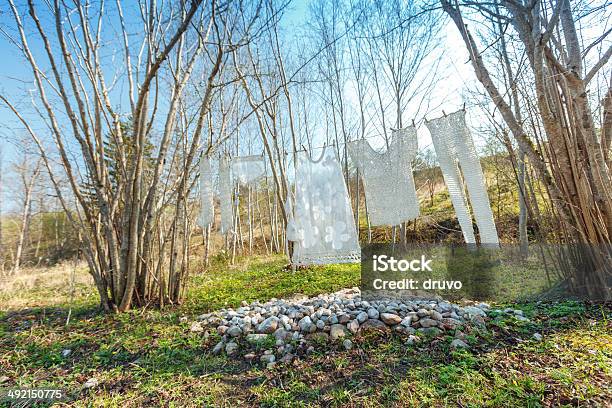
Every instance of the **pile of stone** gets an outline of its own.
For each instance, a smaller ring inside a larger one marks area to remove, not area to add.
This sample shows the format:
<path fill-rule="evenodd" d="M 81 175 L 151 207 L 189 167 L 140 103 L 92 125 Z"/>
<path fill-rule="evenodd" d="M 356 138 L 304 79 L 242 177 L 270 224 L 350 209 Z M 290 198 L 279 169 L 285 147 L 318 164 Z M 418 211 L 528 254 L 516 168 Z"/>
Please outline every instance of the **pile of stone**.
<path fill-rule="evenodd" d="M 469 326 L 484 327 L 489 305 L 483 303 L 463 307 L 440 299 L 393 299 L 370 301 L 362 300 L 358 287 L 310 298 L 303 296 L 286 299 L 273 299 L 266 303 L 254 302 L 250 304 L 244 301 L 238 309 L 225 309 L 199 316 L 191 325 L 191 332 L 201 332 L 208 336 L 215 331 L 222 339 L 214 346 L 213 353 L 225 353 L 230 356 L 242 356 L 247 360 L 259 359 L 262 363 L 272 367 L 276 361 L 288 363 L 296 356 L 314 351 L 313 344 L 334 343 L 351 350 L 353 344 L 349 337 L 360 332 L 369 330 L 392 331 L 408 336 L 407 343 L 413 344 L 425 336 L 436 336 L 445 332 L 456 337 L 451 346 L 455 348 L 466 348 L 465 336 L 460 329 Z"/>

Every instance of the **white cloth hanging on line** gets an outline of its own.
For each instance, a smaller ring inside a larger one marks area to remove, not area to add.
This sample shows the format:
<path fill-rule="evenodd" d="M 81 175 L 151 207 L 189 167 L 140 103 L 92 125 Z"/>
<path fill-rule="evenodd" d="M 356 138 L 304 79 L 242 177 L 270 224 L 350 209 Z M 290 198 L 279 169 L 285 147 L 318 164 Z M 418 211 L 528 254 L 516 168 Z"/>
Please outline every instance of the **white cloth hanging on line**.
<path fill-rule="evenodd" d="M 214 203 L 213 180 L 213 175 L 209 158 L 204 156 L 202 156 L 200 160 L 200 215 L 198 220 L 200 227 L 207 228 L 214 220 Z"/>
<path fill-rule="evenodd" d="M 365 192 L 368 205 L 369 218 L 372 225 L 398 225 L 406 221 L 415 219 L 419 214 L 419 205 L 416 193 L 411 163 L 417 152 L 417 133 L 415 127 L 409 127 L 404 129 L 394 130 L 386 152 L 380 153 L 373 149 L 365 139 L 359 139 L 348 144 L 348 150 L 351 158 L 359 169 L 363 178 Z"/>
<path fill-rule="evenodd" d="M 253 185 L 265 175 L 265 164 L 263 156 L 259 155 L 254 155 L 250 156 L 235 157 L 232 161 L 231 165 L 233 180 L 243 185 Z"/>
<path fill-rule="evenodd" d="M 458 167 L 459 163 L 468 190 L 472 208 L 478 227 L 481 244 L 499 245 L 499 240 L 487 192 L 481 165 L 471 136 L 465 121 L 465 111 L 462 110 L 425 123 L 431 134 L 434 146 L 446 184 L 449 190 L 450 197 L 458 217 L 466 243 L 476 243 L 466 192 L 464 190 L 464 182 Z"/>
<path fill-rule="evenodd" d="M 231 171 L 230 160 L 226 157 L 222 157 L 219 162 L 219 191 L 221 222 L 220 229 L 223 234 L 233 230 L 233 211 L 232 192 L 233 186 L 231 176 Z"/>
<path fill-rule="evenodd" d="M 341 167 L 333 148 L 324 148 L 320 158 L 316 161 L 312 161 L 306 152 L 299 152 L 296 173 L 295 214 L 288 213 L 287 240 L 296 242 L 292 258 L 292 262 L 296 265 L 302 265 L 344 263 L 351 263 L 360 262 L 360 250 L 351 206 Z M 287 203 L 286 209 L 291 210 L 291 203 Z"/>

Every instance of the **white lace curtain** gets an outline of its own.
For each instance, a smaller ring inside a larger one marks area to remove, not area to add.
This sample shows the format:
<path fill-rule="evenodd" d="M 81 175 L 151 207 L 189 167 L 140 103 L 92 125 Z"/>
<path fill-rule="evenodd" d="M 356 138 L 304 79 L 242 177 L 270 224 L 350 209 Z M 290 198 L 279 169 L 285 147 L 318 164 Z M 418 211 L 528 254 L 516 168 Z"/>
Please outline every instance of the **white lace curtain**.
<path fill-rule="evenodd" d="M 353 214 L 341 167 L 333 148 L 324 148 L 319 160 L 311 160 L 308 152 L 299 152 L 297 157 L 295 205 L 288 196 L 285 205 L 290 218 L 287 228 L 287 239 L 297 243 L 294 258 L 295 264 L 309 264 L 359 261 L 359 247 Z M 476 243 L 468 199 L 468 191 L 474 217 L 478 226 L 481 243 L 498 245 L 499 241 L 480 163 L 471 135 L 465 121 L 465 111 L 459 111 L 425 123 L 429 129 L 442 172 L 466 242 Z M 350 157 L 361 172 L 372 225 L 398 225 L 419 216 L 419 207 L 411 164 L 417 153 L 417 130 L 412 126 L 394 132 L 386 152 L 379 153 L 364 139 L 353 141 L 347 147 Z M 266 166 L 262 155 L 233 158 L 222 157 L 219 161 L 219 192 L 222 234 L 233 230 L 234 218 L 233 190 L 236 183 L 253 186 L 265 175 Z M 198 222 L 203 228 L 214 220 L 212 171 L 210 161 L 203 157 L 200 166 L 200 197 L 202 206 Z"/>
<path fill-rule="evenodd" d="M 417 152 L 417 133 L 415 127 L 410 127 L 393 132 L 392 138 L 386 151 L 382 153 L 376 152 L 365 139 L 360 139 L 348 144 L 348 150 L 351 158 L 360 171 L 363 178 L 365 193 L 368 205 L 369 219 L 372 225 L 396 225 L 415 219 L 419 214 L 419 205 L 415 188 L 411 163 Z"/>
<path fill-rule="evenodd" d="M 286 207 L 290 216 L 287 228 L 287 240 L 295 242 L 292 262 L 297 265 L 327 264 L 334 263 L 352 263 L 360 261 L 360 249 L 351 205 L 341 166 L 332 147 L 326 147 L 317 161 L 312 161 L 307 152 L 299 152 L 296 173 L 296 182 L 295 205 L 292 206 L 288 196 Z"/>
<path fill-rule="evenodd" d="M 208 157 L 203 156 L 200 161 L 200 210 L 199 225 L 203 228 L 207 228 L 214 220 L 214 201 L 213 178 L 213 173 L 211 167 L 210 161 Z"/>
<path fill-rule="evenodd" d="M 426 123 L 430 133 L 442 172 L 466 242 L 471 244 L 476 242 L 466 193 L 463 186 L 466 185 L 475 219 L 478 227 L 481 244 L 499 245 L 499 240 L 487 192 L 481 165 L 470 133 L 465 121 L 465 111 L 461 110 Z M 459 164 L 465 180 L 464 180 L 459 169 Z"/>

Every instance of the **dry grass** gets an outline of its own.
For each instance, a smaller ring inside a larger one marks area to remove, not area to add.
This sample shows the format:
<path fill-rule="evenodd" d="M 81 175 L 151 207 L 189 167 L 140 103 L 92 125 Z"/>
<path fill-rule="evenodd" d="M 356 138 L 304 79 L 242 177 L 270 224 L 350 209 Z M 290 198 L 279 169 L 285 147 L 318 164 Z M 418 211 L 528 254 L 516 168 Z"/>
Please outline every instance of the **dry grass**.
<path fill-rule="evenodd" d="M 80 263 L 76 265 L 72 262 L 66 262 L 50 267 L 23 268 L 17 275 L 0 278 L 0 310 L 4 311 L 35 307 L 44 307 L 55 305 L 67 304 L 71 301 L 72 295 L 81 302 L 86 298 L 96 298 L 92 277 L 87 271 L 86 263 Z"/>

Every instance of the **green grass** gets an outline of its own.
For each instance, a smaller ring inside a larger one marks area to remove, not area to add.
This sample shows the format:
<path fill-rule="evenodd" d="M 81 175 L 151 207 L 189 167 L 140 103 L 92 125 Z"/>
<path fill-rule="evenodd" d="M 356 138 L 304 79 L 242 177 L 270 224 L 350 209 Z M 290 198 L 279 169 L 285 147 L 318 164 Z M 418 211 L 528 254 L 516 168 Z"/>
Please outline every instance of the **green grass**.
<path fill-rule="evenodd" d="M 124 407 L 155 406 L 197 407 L 204 406 L 262 406 L 266 407 L 303 406 L 451 406 L 479 407 L 602 406 L 612 399 L 612 330 L 610 323 L 610 308 L 576 302 L 512 304 L 533 320 L 525 324 L 506 315 L 497 317 L 488 332 L 467 331 L 471 351 L 454 352 L 449 349 L 451 337 L 434 338 L 431 346 L 404 344 L 405 339 L 395 335 L 370 335 L 354 339 L 354 348 L 349 351 L 340 350 L 338 345 L 319 345 L 314 353 L 290 366 L 278 366 L 271 370 L 222 356 L 212 356 L 210 350 L 218 339 L 215 335 L 208 338 L 189 332 L 190 323 L 179 318 L 227 306 L 236 306 L 243 300 L 278 298 L 296 293 L 313 294 L 358 284 L 359 272 L 356 266 L 337 266 L 304 270 L 294 273 L 284 270 L 285 263 L 280 257 L 242 260 L 235 268 L 217 262 L 210 270 L 193 278 L 189 291 L 190 298 L 183 306 L 162 310 L 135 310 L 121 315 L 102 315 L 92 308 L 90 297 L 79 297 L 69 326 L 65 325 L 67 310 L 62 297 L 57 305 L 49 291 L 44 304 L 40 288 L 36 288 L 36 308 L 22 311 L 7 310 L 0 319 L 0 375 L 10 378 L 1 387 L 59 387 L 67 390 L 70 398 L 66 406 L 99 406 Z M 99 386 L 85 390 L 82 385 L 90 378 L 97 378 Z M 531 337 L 536 330 L 545 336 L 542 342 L 534 342 Z M 61 353 L 66 347 L 74 351 L 65 358 Z"/>
<path fill-rule="evenodd" d="M 300 270 L 297 274 L 286 268 L 288 262 L 282 257 L 274 257 L 254 257 L 242 259 L 238 266 L 230 267 L 222 262 L 217 262 L 208 272 L 194 277 L 191 282 L 186 309 L 195 312 L 201 312 L 213 310 L 225 307 L 234 307 L 239 306 L 241 301 L 266 300 L 274 297 L 278 298 L 300 293 L 310 296 L 347 287 L 358 286 L 360 282 L 360 269 L 358 264 L 333 265 L 325 267 L 316 267 Z"/>

